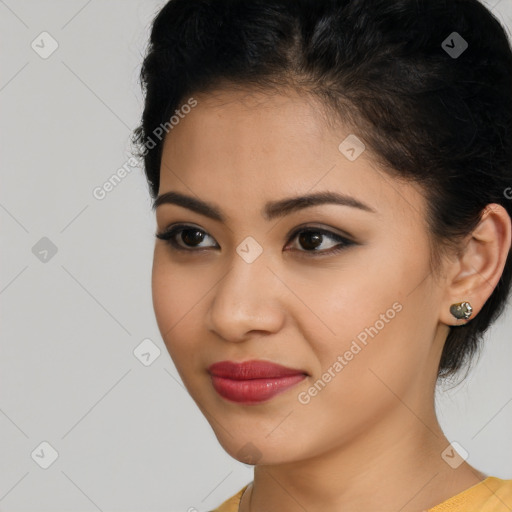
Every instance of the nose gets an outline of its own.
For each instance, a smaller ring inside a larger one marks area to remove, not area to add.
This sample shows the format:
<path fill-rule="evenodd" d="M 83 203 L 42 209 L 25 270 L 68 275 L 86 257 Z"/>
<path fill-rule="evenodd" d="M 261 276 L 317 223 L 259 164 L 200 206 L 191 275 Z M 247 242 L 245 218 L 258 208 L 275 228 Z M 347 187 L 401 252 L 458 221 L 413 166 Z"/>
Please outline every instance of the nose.
<path fill-rule="evenodd" d="M 252 263 L 248 263 L 235 253 L 230 268 L 214 288 L 213 295 L 206 316 L 206 325 L 208 330 L 215 333 L 225 340 L 233 342 L 241 342 L 252 336 L 255 332 L 267 334 L 278 332 L 283 326 L 285 319 L 285 308 L 281 299 L 286 296 L 286 289 L 282 283 L 268 266 L 263 254 Z"/>

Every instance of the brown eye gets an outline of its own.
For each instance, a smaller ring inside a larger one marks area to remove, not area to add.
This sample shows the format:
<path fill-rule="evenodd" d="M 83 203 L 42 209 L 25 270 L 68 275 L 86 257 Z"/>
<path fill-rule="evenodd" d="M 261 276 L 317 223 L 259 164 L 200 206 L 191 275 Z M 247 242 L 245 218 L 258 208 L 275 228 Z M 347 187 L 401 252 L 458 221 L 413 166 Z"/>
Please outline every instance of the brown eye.
<path fill-rule="evenodd" d="M 187 244 L 194 246 L 201 243 L 204 238 L 204 234 L 201 230 L 195 229 L 185 229 L 181 231 L 181 239 Z"/>
<path fill-rule="evenodd" d="M 354 243 L 346 238 L 326 230 L 315 228 L 310 228 L 308 229 L 302 229 L 297 231 L 292 235 L 291 239 L 297 238 L 298 243 L 306 250 L 297 249 L 300 252 L 307 253 L 330 254 L 337 252 L 349 246 L 354 245 Z M 326 243 L 329 239 L 338 243 L 325 247 Z"/>
<path fill-rule="evenodd" d="M 324 235 L 316 232 L 308 231 L 303 231 L 299 236 L 299 241 L 301 246 L 309 250 L 311 249 L 315 249 L 320 246 L 323 241 Z"/>
<path fill-rule="evenodd" d="M 324 229 L 311 227 L 307 229 L 303 228 L 295 231 L 290 240 L 297 238 L 299 244 L 303 249 L 294 248 L 293 250 L 304 255 L 319 256 L 330 255 L 356 244 L 356 243 L 344 237 Z M 216 248 L 220 248 L 215 242 L 214 245 L 201 245 L 208 237 L 214 240 L 208 233 L 203 230 L 193 226 L 187 225 L 177 225 L 169 228 L 165 231 L 161 233 L 156 233 L 156 237 L 165 241 L 172 249 L 189 252 L 204 252 L 205 249 Z M 336 242 L 329 244 L 329 240 Z"/>
<path fill-rule="evenodd" d="M 162 233 L 156 233 L 156 237 L 163 240 L 173 248 L 179 250 L 190 251 L 194 251 L 193 247 L 205 248 L 212 246 L 200 246 L 199 244 L 203 242 L 207 237 L 214 239 L 204 231 L 198 228 L 192 226 L 176 225 Z M 212 247 L 219 247 L 216 244 Z"/>

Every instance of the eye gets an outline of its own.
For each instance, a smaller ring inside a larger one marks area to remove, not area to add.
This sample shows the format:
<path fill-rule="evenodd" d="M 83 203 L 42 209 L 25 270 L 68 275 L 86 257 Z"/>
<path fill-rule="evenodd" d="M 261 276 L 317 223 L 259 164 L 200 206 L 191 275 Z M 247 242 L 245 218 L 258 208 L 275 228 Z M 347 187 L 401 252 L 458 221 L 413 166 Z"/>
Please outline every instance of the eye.
<path fill-rule="evenodd" d="M 307 250 L 292 249 L 307 254 L 319 253 L 319 255 L 332 254 L 340 251 L 356 243 L 342 236 L 321 228 L 310 227 L 298 229 L 290 236 L 290 240 L 297 239 L 301 246 Z M 177 250 L 189 252 L 202 252 L 194 248 L 206 248 L 210 247 L 219 248 L 218 244 L 210 245 L 200 245 L 208 238 L 214 239 L 203 230 L 194 226 L 178 224 L 169 228 L 165 231 L 154 235 L 159 239 L 163 240 L 170 245 L 173 250 Z M 325 241 L 329 239 L 337 243 L 330 247 L 325 248 Z"/>
<path fill-rule="evenodd" d="M 158 239 L 164 240 L 168 244 L 174 249 L 179 250 L 193 252 L 194 250 L 189 247 L 205 247 L 198 244 L 203 242 L 205 238 L 210 237 L 204 230 L 192 226 L 182 225 L 176 225 L 163 232 L 155 235 Z M 175 240 L 176 235 L 180 235 L 178 238 L 186 245 L 181 245 Z M 215 247 L 218 247 L 217 243 Z"/>
<path fill-rule="evenodd" d="M 291 237 L 292 240 L 298 236 L 297 240 L 306 251 L 299 250 L 299 252 L 312 253 L 318 253 L 323 255 L 336 253 L 356 243 L 342 236 L 321 228 L 309 227 L 311 228 L 302 228 L 295 231 Z M 332 240 L 338 243 L 325 248 L 325 240 L 328 239 Z"/>

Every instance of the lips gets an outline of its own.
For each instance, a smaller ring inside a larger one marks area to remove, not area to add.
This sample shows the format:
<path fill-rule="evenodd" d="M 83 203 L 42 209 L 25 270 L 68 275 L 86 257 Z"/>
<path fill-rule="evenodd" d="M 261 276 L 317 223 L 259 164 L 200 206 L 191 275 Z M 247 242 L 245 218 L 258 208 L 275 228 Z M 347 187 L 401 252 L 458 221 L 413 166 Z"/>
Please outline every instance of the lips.
<path fill-rule="evenodd" d="M 285 367 L 277 364 L 261 360 L 253 360 L 240 363 L 225 361 L 212 364 L 208 369 L 214 390 L 222 397 L 230 401 L 249 405 L 263 402 L 268 400 L 292 387 L 304 379 L 308 374 L 302 370 Z"/>
<path fill-rule="evenodd" d="M 212 364 L 208 369 L 210 373 L 215 376 L 237 380 L 245 380 L 271 378 L 277 378 L 295 375 L 308 375 L 304 370 L 290 368 L 274 363 L 261 360 L 252 360 L 244 362 L 238 363 L 230 361 L 223 361 Z"/>

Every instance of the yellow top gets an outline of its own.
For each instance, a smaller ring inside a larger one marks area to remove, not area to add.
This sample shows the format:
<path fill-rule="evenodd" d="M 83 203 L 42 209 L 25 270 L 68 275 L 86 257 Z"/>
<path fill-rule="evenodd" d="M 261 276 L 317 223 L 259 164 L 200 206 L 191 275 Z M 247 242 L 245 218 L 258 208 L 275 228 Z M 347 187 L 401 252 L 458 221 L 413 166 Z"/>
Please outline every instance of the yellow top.
<path fill-rule="evenodd" d="M 425 512 L 508 512 L 512 511 L 512 480 L 505 480 L 495 477 L 489 476 L 482 481 L 450 498 L 438 505 Z M 239 504 L 243 493 L 247 488 L 249 484 L 242 488 L 242 489 L 211 512 L 238 512 Z"/>

